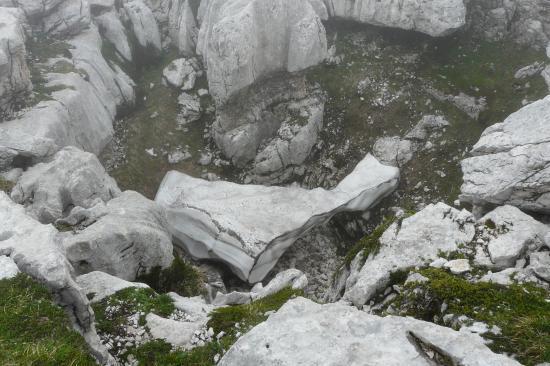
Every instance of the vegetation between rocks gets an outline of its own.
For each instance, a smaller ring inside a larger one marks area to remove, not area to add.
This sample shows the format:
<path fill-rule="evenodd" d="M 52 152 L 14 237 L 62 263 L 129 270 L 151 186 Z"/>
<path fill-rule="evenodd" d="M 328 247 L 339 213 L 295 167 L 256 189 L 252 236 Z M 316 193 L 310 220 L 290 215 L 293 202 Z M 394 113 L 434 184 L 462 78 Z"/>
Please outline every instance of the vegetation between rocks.
<path fill-rule="evenodd" d="M 500 334 L 486 333 L 482 336 L 492 342 L 488 345 L 494 352 L 505 353 L 513 352 L 519 361 L 526 365 L 534 365 L 544 362 L 550 362 L 550 292 L 530 284 L 523 285 L 515 284 L 507 287 L 492 283 L 480 282 L 473 283 L 461 277 L 453 275 L 441 269 L 429 268 L 418 272 L 430 280 L 425 283 L 408 283 L 402 292 L 390 304 L 399 314 L 442 324 L 444 314 L 464 315 L 475 321 L 484 322 L 490 327 L 497 326 L 501 330 Z M 447 309 L 442 313 L 442 306 Z"/>
<path fill-rule="evenodd" d="M 151 272 L 145 275 L 140 276 L 136 281 L 145 283 L 159 293 L 175 292 L 180 295 L 186 297 L 191 297 L 199 295 L 203 293 L 203 276 L 197 269 L 180 258 L 176 256 L 171 266 L 165 269 L 158 267 L 153 268 Z"/>
<path fill-rule="evenodd" d="M 35 365 L 46 366 L 69 365 L 76 366 L 96 364 L 93 358 L 89 355 L 86 343 L 80 335 L 72 329 L 69 319 L 63 310 L 53 302 L 53 298 L 46 287 L 38 283 L 26 275 L 21 274 L 12 279 L 0 280 L 0 364 L 5 366 L 16 365 Z"/>
<path fill-rule="evenodd" d="M 10 193 L 14 186 L 14 183 L 4 179 L 5 178 L 0 177 L 0 191 L 6 192 L 8 194 Z"/>
<path fill-rule="evenodd" d="M 220 357 L 235 343 L 240 335 L 245 333 L 258 324 L 266 320 L 270 312 L 276 311 L 291 298 L 302 295 L 302 291 L 286 288 L 277 293 L 250 304 L 233 306 L 216 309 L 210 314 L 211 318 L 206 327 L 212 327 L 217 335 L 224 331 L 224 336 L 201 347 L 195 348 L 191 351 L 173 350 L 171 345 L 162 340 L 151 341 L 130 351 L 140 366 L 151 366 L 156 365 L 171 366 L 182 365 L 205 366 L 212 366 L 216 364 L 215 359 L 216 355 Z"/>
<path fill-rule="evenodd" d="M 103 333 L 115 334 L 122 333 L 127 325 L 128 317 L 137 313 L 141 315 L 139 321 L 141 326 L 145 323 L 145 314 L 152 313 L 166 317 L 173 313 L 175 309 L 172 299 L 167 294 L 159 295 L 154 290 L 146 288 L 128 288 L 122 290 L 98 303 L 93 305 L 94 313 L 95 311 L 98 332 Z"/>

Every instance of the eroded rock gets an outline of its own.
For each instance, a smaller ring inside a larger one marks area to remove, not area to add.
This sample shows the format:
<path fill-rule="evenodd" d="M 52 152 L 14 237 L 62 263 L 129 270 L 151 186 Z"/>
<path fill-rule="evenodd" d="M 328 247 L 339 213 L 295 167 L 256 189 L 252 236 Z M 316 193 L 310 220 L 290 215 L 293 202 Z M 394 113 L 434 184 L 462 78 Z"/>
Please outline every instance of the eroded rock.
<path fill-rule="evenodd" d="M 115 181 L 107 173 L 95 155 L 87 153 L 73 147 L 68 147 L 55 154 L 50 162 L 38 164 L 25 171 L 12 191 L 12 197 L 16 202 L 26 206 L 27 212 L 43 223 L 50 223 L 60 218 L 74 206 L 89 208 L 95 205 L 98 199 L 105 202 L 119 195 L 120 191 Z"/>
<path fill-rule="evenodd" d="M 353 172 L 331 191 L 318 188 L 313 190 L 236 184 L 222 181 L 210 182 L 173 171 L 166 175 L 157 194 L 156 201 L 167 209 L 171 232 L 194 258 L 216 259 L 226 262 L 239 277 L 253 283 L 260 281 L 268 273 L 288 247 L 301 235 L 313 227 L 325 221 L 338 212 L 367 210 L 395 189 L 399 178 L 398 169 L 382 165 L 369 155 L 357 165 Z"/>
<path fill-rule="evenodd" d="M 278 71 L 295 72 L 317 64 L 327 57 L 327 44 L 325 30 L 318 15 L 308 1 L 282 0 L 212 0 L 208 3 L 199 34 L 197 52 L 203 56 L 208 73 L 208 78 L 211 94 L 218 105 L 224 104 L 230 95 L 269 74 Z"/>
<path fill-rule="evenodd" d="M 164 268 L 170 266 L 173 260 L 173 249 L 170 235 L 167 230 L 167 223 L 163 209 L 141 195 L 132 191 L 125 191 L 118 197 L 108 202 L 105 208 L 100 203 L 97 208 L 101 214 L 94 215 L 93 209 L 87 214 L 93 216 L 96 221 L 84 229 L 73 234 L 69 234 L 64 238 L 63 243 L 67 256 L 79 274 L 83 274 L 94 271 L 101 271 L 123 279 L 130 281 L 158 266 Z"/>
<path fill-rule="evenodd" d="M 448 35 L 461 28 L 466 24 L 466 6 L 463 0 L 439 0 L 433 1 L 407 0 L 396 2 L 389 0 L 325 0 L 330 15 L 336 17 L 353 19 L 353 20 L 374 25 L 418 31 L 435 37 Z"/>
<path fill-rule="evenodd" d="M 357 306 L 363 305 L 368 301 L 380 290 L 384 289 L 389 283 L 391 273 L 404 270 L 413 267 L 426 265 L 438 258 L 440 253 L 457 251 L 459 245 L 471 242 L 475 234 L 475 219 L 467 210 L 459 211 L 443 203 L 429 205 L 418 213 L 400 222 L 393 223 L 380 238 L 380 248 L 378 253 L 371 253 L 366 260 L 360 271 L 354 276 L 350 276 L 347 281 L 344 299 L 350 301 Z M 357 256 L 363 256 L 364 252 L 360 252 Z"/>
<path fill-rule="evenodd" d="M 462 161 L 462 170 L 464 174 L 464 182 L 462 186 L 460 199 L 479 207 L 482 212 L 492 205 L 499 205 L 508 204 L 527 210 L 550 214 L 550 96 L 524 107 L 511 115 L 502 122 L 487 128 L 471 152 L 473 156 Z"/>
<path fill-rule="evenodd" d="M 375 366 L 396 365 L 426 366 L 435 364 L 434 359 L 448 358 L 463 366 L 473 366 L 484 365 L 489 366 L 520 365 L 517 361 L 492 352 L 479 335 L 466 332 L 458 332 L 453 329 L 410 318 L 388 316 L 381 318 L 342 304 L 329 304 L 321 305 L 300 297 L 288 302 L 277 312 L 243 336 L 232 346 L 219 363 L 221 366 L 306 365 L 371 365 Z"/>

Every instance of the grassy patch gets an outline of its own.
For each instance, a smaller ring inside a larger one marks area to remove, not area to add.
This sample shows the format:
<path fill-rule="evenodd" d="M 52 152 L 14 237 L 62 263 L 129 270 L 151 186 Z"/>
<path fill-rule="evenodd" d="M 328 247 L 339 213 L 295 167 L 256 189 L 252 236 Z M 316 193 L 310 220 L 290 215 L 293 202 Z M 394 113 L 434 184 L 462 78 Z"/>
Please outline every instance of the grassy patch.
<path fill-rule="evenodd" d="M 96 315 L 97 328 L 99 332 L 113 334 L 123 333 L 128 321 L 128 316 L 138 313 L 148 314 L 149 313 L 154 313 L 160 316 L 166 317 L 173 313 L 175 309 L 172 299 L 167 295 L 160 295 L 151 289 L 129 288 L 122 290 L 98 303 L 92 306 Z M 139 322 L 144 325 L 145 319 L 142 315 Z M 109 312 L 107 310 L 108 308 L 116 310 Z"/>
<path fill-rule="evenodd" d="M 199 295 L 203 292 L 203 279 L 201 274 L 197 269 L 180 258 L 176 256 L 172 264 L 169 268 L 165 269 L 158 267 L 153 268 L 149 274 L 143 275 L 138 278 L 136 282 L 142 282 L 147 284 L 152 288 L 159 293 L 175 292 L 184 297 L 191 297 Z"/>
<path fill-rule="evenodd" d="M 54 303 L 51 295 L 45 287 L 39 284 L 26 275 L 21 274 L 13 279 L 5 280 L 0 280 L 0 365 L 52 365 L 96 365 L 93 359 L 88 353 L 88 349 L 84 340 L 76 331 L 72 330 L 70 322 L 64 311 Z"/>
<path fill-rule="evenodd" d="M 129 352 L 138 360 L 140 366 L 164 365 L 169 366 L 183 365 L 204 366 L 211 366 L 215 365 L 214 359 L 215 355 L 221 355 L 230 348 L 233 343 L 238 339 L 237 333 L 245 333 L 253 327 L 267 319 L 266 312 L 271 311 L 276 311 L 291 298 L 302 295 L 302 292 L 286 288 L 277 293 L 250 304 L 227 307 L 217 309 L 211 313 L 211 319 L 206 326 L 213 328 L 216 334 L 223 331 L 227 334 L 219 340 L 211 342 L 202 347 L 198 347 L 188 352 L 175 350 L 168 344 L 161 340 L 149 342 Z M 239 328 L 235 327 L 238 322 Z"/>
<path fill-rule="evenodd" d="M 5 179 L 1 177 L 0 178 L 0 191 L 3 191 L 9 194 L 15 185 L 14 183 Z"/>
<path fill-rule="evenodd" d="M 401 310 L 400 315 L 406 315 L 425 320 L 432 321 L 435 315 L 440 315 L 441 304 L 446 303 L 448 307 L 446 313 L 461 315 L 465 315 L 475 320 L 484 322 L 491 326 L 498 326 L 502 331 L 501 336 L 488 333 L 483 336 L 493 342 L 489 346 L 494 352 L 515 354 L 520 362 L 527 365 L 534 365 L 544 362 L 550 362 L 550 295 L 549 291 L 530 285 L 513 285 L 506 287 L 490 283 L 472 283 L 460 277 L 454 276 L 443 270 L 430 268 L 419 271 L 423 276 L 429 278 L 430 282 L 410 284 L 406 286 L 410 291 L 406 291 L 395 300 L 393 306 Z M 423 291 L 411 291 L 419 288 Z"/>

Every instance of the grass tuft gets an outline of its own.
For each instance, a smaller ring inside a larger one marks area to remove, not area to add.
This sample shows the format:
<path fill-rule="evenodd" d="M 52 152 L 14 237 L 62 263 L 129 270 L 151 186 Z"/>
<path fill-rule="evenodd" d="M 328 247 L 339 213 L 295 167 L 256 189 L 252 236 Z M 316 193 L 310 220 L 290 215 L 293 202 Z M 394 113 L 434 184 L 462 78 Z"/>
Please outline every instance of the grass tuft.
<path fill-rule="evenodd" d="M 12 279 L 0 280 L 0 365 L 34 365 L 47 366 L 66 365 L 79 366 L 96 364 L 94 360 L 88 353 L 88 348 L 84 340 L 77 332 L 72 329 L 69 319 L 63 310 L 53 302 L 53 298 L 45 286 L 39 284 L 26 275 L 21 274 Z"/>

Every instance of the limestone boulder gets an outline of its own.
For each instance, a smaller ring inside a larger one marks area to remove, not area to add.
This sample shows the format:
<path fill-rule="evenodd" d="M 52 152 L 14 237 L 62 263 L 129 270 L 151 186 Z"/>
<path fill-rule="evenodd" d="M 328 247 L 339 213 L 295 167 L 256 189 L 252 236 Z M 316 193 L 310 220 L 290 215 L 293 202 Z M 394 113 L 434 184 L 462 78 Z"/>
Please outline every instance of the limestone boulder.
<path fill-rule="evenodd" d="M 370 253 L 359 271 L 348 278 L 344 298 L 357 306 L 364 305 L 380 290 L 384 289 L 389 284 L 391 273 L 407 269 L 413 267 L 426 265 L 438 258 L 440 253 L 448 253 L 458 250 L 459 245 L 472 242 L 476 232 L 474 216 L 466 210 L 459 211 L 443 203 L 429 205 L 421 211 L 410 217 L 392 224 L 383 234 L 379 240 L 380 248 L 378 252 Z M 358 256 L 364 256 L 364 252 L 359 252 Z"/>
<path fill-rule="evenodd" d="M 218 105 L 224 104 L 230 95 L 241 89 L 270 74 L 279 71 L 295 72 L 319 63 L 327 57 L 327 44 L 325 30 L 318 15 L 308 1 L 282 0 L 210 0 L 199 33 L 197 52 L 202 55 L 208 70 L 208 80 L 211 94 Z"/>
<path fill-rule="evenodd" d="M 163 209 L 138 193 L 131 191 L 126 191 L 118 197 L 108 202 L 104 208 L 99 205 L 100 214 L 94 215 L 93 210 L 88 214 L 95 217 L 95 222 L 81 230 L 67 235 L 62 242 L 68 259 L 73 265 L 78 274 L 84 274 L 94 271 L 101 271 L 128 281 L 134 280 L 137 276 L 147 273 L 155 267 L 165 268 L 171 265 L 174 258 L 171 236 L 167 230 L 166 216 Z"/>
<path fill-rule="evenodd" d="M 43 223 L 50 223 L 60 218 L 75 206 L 89 208 L 95 205 L 98 200 L 106 202 L 119 195 L 120 191 L 115 181 L 108 175 L 96 156 L 73 147 L 67 147 L 55 154 L 50 162 L 37 164 L 23 173 L 12 191 L 12 197 L 16 202 L 25 205 L 28 213 Z"/>
<path fill-rule="evenodd" d="M 550 213 L 550 96 L 523 107 L 511 115 L 502 122 L 487 128 L 471 151 L 472 157 L 463 160 L 461 164 L 464 177 L 460 199 L 476 206 L 481 213 L 486 212 L 491 206 L 509 204 L 525 210 L 546 213 Z"/>
<path fill-rule="evenodd" d="M 288 302 L 278 311 L 239 339 L 222 358 L 219 365 L 224 366 L 261 366 L 276 365 L 285 366 L 300 365 L 309 366 L 320 365 L 379 366 L 396 365 L 427 366 L 436 364 L 435 359 L 442 355 L 458 364 L 466 366 L 520 366 L 518 362 L 503 355 L 493 353 L 479 335 L 466 332 L 459 332 L 449 328 L 410 318 L 396 317 L 378 317 L 339 303 L 322 305 L 300 297 Z"/>
<path fill-rule="evenodd" d="M 12 8 L 0 7 L 0 120 L 4 119 L 12 113 L 24 99 L 26 94 L 32 89 L 32 84 L 30 78 L 30 73 L 26 61 L 26 49 L 25 45 L 26 37 L 24 29 L 24 13 L 18 9 Z"/>
<path fill-rule="evenodd" d="M 363 211 L 372 207 L 395 189 L 399 179 L 399 169 L 382 165 L 368 154 L 357 166 L 355 170 L 330 191 L 320 188 L 309 190 L 296 187 L 271 187 L 252 185 L 242 185 L 221 181 L 210 182 L 173 171 L 166 175 L 157 193 L 156 201 L 166 209 L 171 232 L 181 245 L 195 258 L 220 260 L 228 264 L 237 276 L 252 283 L 262 280 L 289 246 L 299 237 L 313 227 L 323 223 L 337 213 L 345 211 Z"/>

